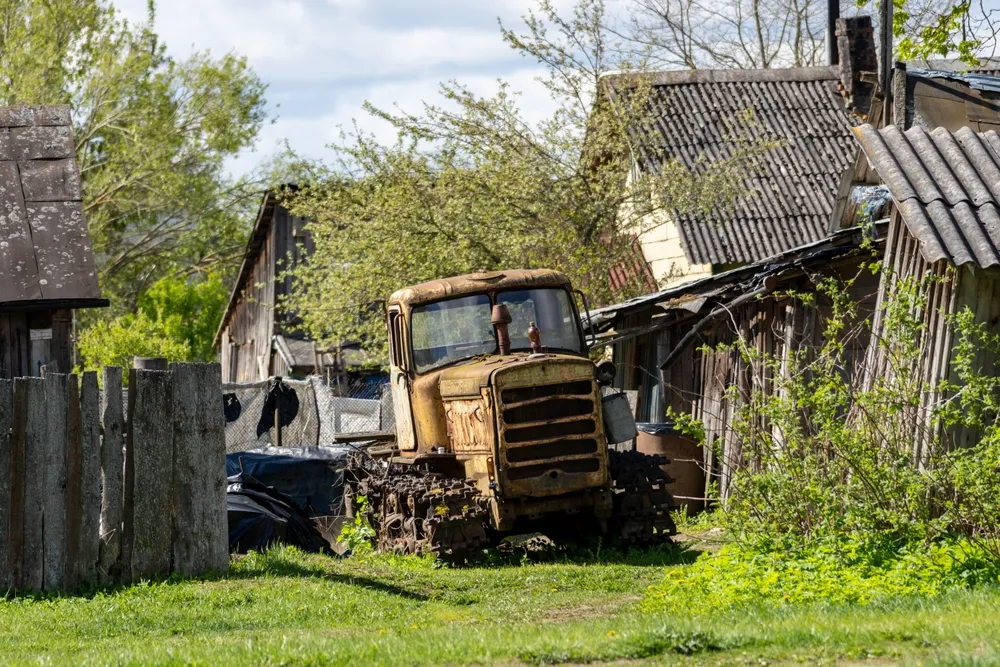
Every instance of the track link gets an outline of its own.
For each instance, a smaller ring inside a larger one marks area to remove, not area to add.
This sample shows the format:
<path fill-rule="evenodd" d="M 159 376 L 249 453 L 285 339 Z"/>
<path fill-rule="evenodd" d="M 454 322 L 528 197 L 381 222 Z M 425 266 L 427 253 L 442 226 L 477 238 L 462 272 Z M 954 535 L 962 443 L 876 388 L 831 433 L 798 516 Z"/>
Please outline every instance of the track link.
<path fill-rule="evenodd" d="M 609 454 L 609 462 L 613 491 L 613 512 L 611 524 L 616 536 L 626 543 L 636 545 L 650 545 L 670 542 L 670 537 L 678 532 L 669 512 L 675 508 L 673 498 L 666 487 L 672 480 L 660 466 L 668 462 L 664 456 L 650 455 L 634 451 L 621 452 L 612 450 Z"/>

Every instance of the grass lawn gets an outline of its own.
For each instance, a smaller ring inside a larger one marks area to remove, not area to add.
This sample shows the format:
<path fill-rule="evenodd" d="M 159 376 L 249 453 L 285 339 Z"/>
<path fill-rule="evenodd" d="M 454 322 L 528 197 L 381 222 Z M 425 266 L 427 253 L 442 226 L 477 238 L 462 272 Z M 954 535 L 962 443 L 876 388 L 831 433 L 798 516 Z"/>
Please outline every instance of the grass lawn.
<path fill-rule="evenodd" d="M 80 664 L 487 664 L 627 662 L 714 664 L 836 663 L 1000 664 L 1000 588 L 956 593 L 931 600 L 901 600 L 889 605 L 849 608 L 795 607 L 720 613 L 711 617 L 691 618 L 643 613 L 638 605 L 647 586 L 661 581 L 667 568 L 684 567 L 692 553 L 678 550 L 593 554 L 547 563 L 516 562 L 448 569 L 423 560 L 374 557 L 341 560 L 280 550 L 240 560 L 227 578 L 211 581 L 171 581 L 75 597 L 22 597 L 0 602 L 0 661 L 5 663 Z"/>

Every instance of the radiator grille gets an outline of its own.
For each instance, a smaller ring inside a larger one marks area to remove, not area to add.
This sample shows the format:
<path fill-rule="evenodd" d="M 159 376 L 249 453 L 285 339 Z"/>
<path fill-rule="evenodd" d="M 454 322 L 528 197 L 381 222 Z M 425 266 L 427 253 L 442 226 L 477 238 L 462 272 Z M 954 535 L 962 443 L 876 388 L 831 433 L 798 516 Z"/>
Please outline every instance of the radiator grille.
<path fill-rule="evenodd" d="M 596 390 L 593 381 L 583 380 L 530 387 L 504 389 L 501 393 L 502 406 L 500 411 L 503 443 L 508 464 L 507 478 L 512 481 L 522 481 L 560 471 L 566 473 L 591 473 L 600 470 L 600 432 L 595 402 Z"/>

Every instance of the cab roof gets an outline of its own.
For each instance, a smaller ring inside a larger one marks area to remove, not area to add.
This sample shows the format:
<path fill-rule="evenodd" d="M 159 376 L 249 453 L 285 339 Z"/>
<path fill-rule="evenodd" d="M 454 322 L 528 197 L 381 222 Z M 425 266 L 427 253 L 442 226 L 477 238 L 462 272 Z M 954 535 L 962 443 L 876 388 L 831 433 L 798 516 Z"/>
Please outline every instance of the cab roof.
<path fill-rule="evenodd" d="M 472 294 L 479 294 L 503 290 L 548 287 L 570 288 L 571 284 L 567 276 L 560 272 L 547 269 L 517 269 L 511 270 L 476 273 L 431 281 L 398 290 L 389 297 L 389 304 L 400 304 L 411 306 Z"/>

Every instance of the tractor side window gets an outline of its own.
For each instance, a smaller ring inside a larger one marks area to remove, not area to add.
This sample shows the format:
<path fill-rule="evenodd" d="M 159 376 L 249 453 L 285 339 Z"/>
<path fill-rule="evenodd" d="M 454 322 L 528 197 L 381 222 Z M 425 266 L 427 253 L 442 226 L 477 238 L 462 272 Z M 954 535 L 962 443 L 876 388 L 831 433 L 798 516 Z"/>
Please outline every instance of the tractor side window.
<path fill-rule="evenodd" d="M 391 366 L 398 368 L 403 368 L 402 357 L 402 352 L 403 348 L 401 322 L 400 312 L 389 312 L 390 351 Z"/>

